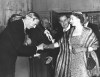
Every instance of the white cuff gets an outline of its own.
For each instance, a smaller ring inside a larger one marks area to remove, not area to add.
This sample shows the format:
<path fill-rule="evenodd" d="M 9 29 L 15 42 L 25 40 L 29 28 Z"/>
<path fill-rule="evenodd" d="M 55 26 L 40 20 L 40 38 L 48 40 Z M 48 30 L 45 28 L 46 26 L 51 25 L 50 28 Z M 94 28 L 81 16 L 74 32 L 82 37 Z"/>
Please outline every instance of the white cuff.
<path fill-rule="evenodd" d="M 92 47 L 88 47 L 88 51 L 93 51 L 93 48 Z"/>
<path fill-rule="evenodd" d="M 55 44 L 54 42 L 54 47 L 59 47 L 59 45 L 57 41 Z"/>

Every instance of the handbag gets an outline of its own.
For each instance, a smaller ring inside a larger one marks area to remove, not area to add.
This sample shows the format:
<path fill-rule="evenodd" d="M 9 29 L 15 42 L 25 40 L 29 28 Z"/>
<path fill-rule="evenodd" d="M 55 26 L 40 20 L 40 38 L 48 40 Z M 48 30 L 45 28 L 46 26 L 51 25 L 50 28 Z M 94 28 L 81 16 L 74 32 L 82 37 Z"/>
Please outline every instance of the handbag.
<path fill-rule="evenodd" d="M 96 62 L 95 61 L 89 52 L 87 52 L 87 70 L 91 70 L 96 66 Z"/>

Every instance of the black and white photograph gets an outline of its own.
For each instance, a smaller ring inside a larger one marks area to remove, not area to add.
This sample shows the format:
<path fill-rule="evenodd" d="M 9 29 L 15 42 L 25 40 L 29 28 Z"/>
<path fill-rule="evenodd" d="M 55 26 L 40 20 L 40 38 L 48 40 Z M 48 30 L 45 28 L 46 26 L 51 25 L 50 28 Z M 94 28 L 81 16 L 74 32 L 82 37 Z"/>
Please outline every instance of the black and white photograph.
<path fill-rule="evenodd" d="M 100 0 L 0 0 L 0 77 L 100 77 Z"/>

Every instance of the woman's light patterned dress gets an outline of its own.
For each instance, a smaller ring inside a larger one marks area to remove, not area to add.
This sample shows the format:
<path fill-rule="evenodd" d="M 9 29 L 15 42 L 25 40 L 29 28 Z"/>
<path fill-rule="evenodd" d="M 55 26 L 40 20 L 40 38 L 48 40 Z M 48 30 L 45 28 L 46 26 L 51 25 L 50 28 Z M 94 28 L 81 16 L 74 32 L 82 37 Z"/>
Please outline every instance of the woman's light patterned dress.
<path fill-rule="evenodd" d="M 80 52 L 75 51 L 76 48 L 78 48 L 82 47 L 82 45 L 80 41 L 81 41 L 81 37 L 80 39 L 81 36 L 72 36 L 72 38 L 70 40 L 71 45 L 73 50 L 72 50 L 71 54 L 70 67 L 71 77 L 88 77 L 87 72 L 85 65 L 86 65 L 85 62 L 84 55 L 84 51 L 80 51 Z"/>

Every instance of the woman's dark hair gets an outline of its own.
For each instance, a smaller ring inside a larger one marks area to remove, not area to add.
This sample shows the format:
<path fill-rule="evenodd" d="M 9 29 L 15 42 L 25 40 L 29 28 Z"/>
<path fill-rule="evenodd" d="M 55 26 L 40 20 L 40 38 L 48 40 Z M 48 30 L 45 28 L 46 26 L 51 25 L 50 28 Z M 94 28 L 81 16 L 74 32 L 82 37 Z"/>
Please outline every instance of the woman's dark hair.
<path fill-rule="evenodd" d="M 83 25 L 84 21 L 84 17 L 82 13 L 80 12 L 72 12 L 72 16 L 73 15 L 80 19 L 80 20 Z"/>

